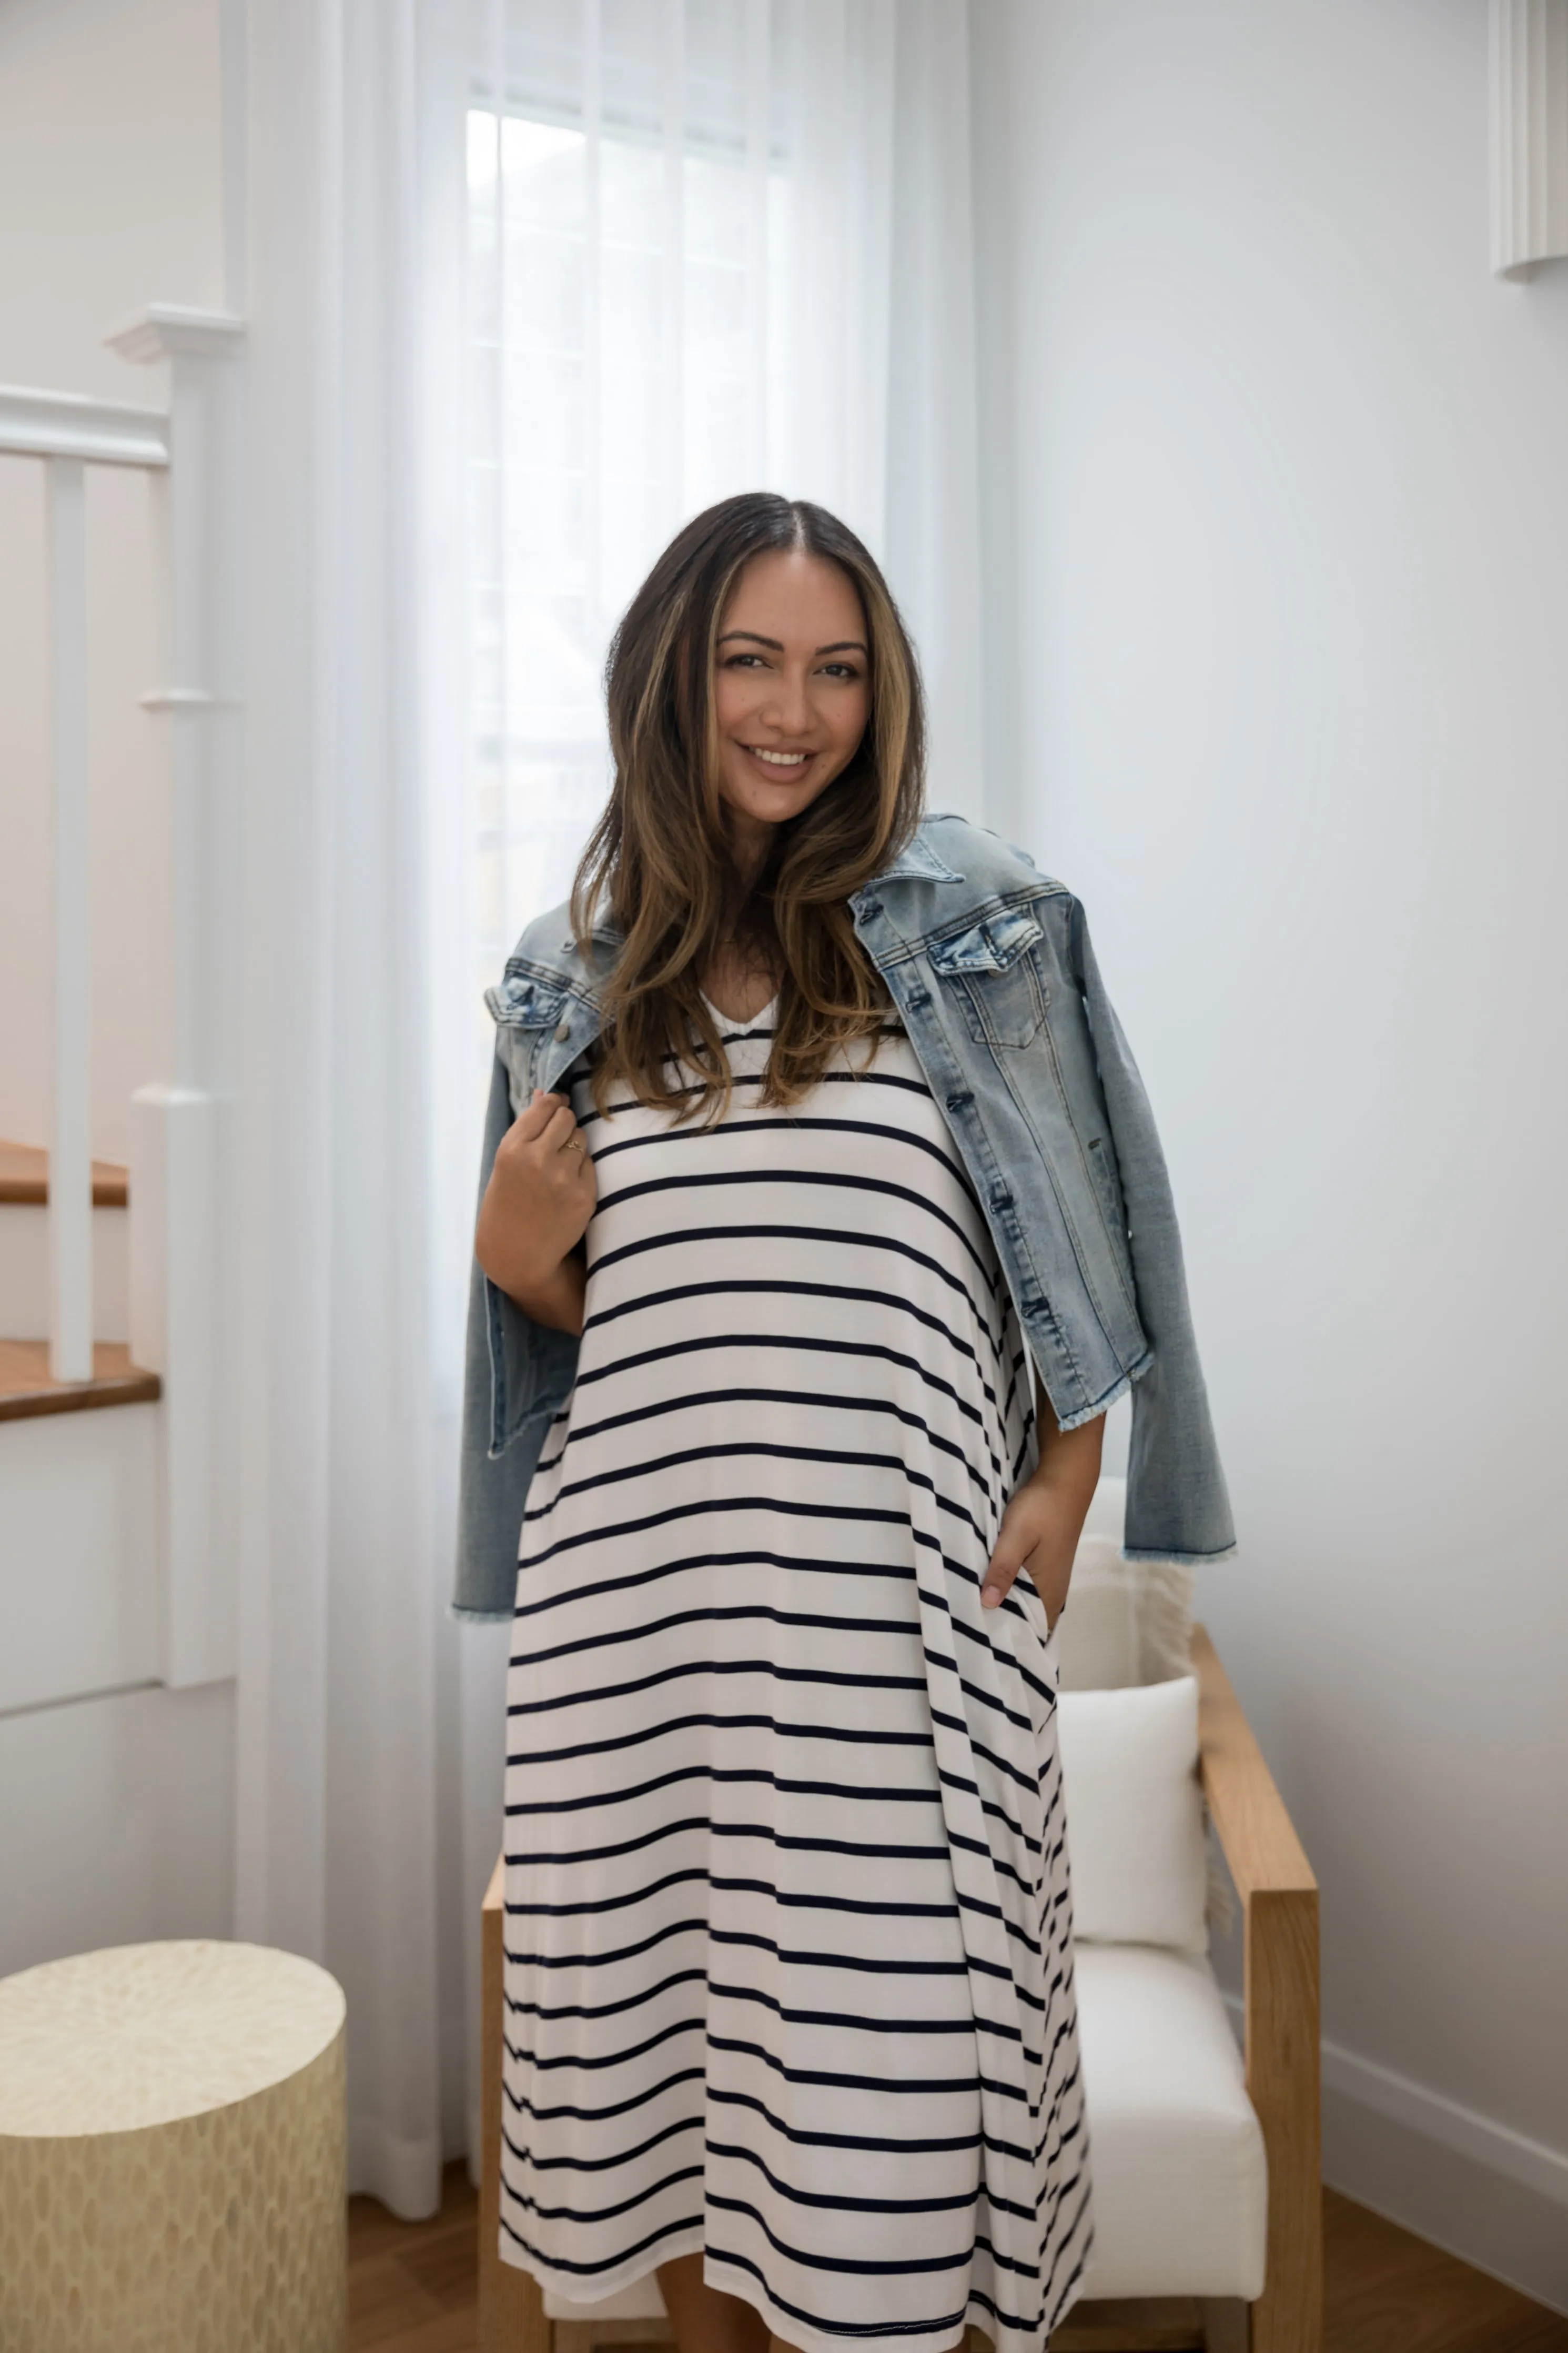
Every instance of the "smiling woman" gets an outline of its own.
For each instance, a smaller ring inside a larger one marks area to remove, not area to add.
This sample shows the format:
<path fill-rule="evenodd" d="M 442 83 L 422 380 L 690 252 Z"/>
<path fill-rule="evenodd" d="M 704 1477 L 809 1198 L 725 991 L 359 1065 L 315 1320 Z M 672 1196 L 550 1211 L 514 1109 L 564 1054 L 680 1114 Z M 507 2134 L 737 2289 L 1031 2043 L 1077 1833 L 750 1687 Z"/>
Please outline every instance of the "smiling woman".
<path fill-rule="evenodd" d="M 923 712 L 914 653 L 877 565 L 847 527 L 816 506 L 756 492 L 697 516 L 662 555 L 616 633 L 607 675 L 615 786 L 581 867 L 565 946 L 560 910 L 530 930 L 495 997 L 505 1073 L 478 1229 L 476 1319 L 493 1380 L 491 1461 L 527 1427 L 533 1463 L 518 1547 L 509 1697 L 501 2253 L 570 2301 L 598 2300 L 655 2269 L 683 2353 L 919 2344 L 942 2353 L 978 2325 L 1004 2353 L 1032 2353 L 1072 2299 L 1091 2237 L 1055 1708 L 1055 1628 L 1100 1461 L 1103 1397 L 1052 1412 L 1035 1374 L 1055 1333 L 1036 1277 L 1018 1280 L 1015 1207 L 1068 1182 L 1005 1110 L 1016 1084 L 1034 1096 L 1082 1045 L 1082 998 L 1064 997 L 1063 1064 L 1033 1045 L 1002 1082 L 1016 999 L 1045 1008 L 1062 941 L 1058 885 L 956 820 L 921 821 Z M 1100 1296 L 1131 1290 L 1108 1234 Z M 484 1464 L 468 1457 L 468 1527 L 483 1518 Z M 968 1114 L 983 1094 L 995 1129 L 984 1142 Z M 935 920 L 894 917 L 936 890 Z M 1108 1128 L 1091 1081 L 1079 1112 Z"/>

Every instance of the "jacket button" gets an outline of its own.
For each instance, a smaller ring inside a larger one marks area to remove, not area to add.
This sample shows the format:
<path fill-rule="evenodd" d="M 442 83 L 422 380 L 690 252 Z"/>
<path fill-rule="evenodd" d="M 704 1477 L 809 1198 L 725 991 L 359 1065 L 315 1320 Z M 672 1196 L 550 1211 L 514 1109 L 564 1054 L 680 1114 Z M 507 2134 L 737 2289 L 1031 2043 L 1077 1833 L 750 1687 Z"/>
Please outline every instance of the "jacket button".
<path fill-rule="evenodd" d="M 571 1032 L 571 1025 L 569 1020 L 563 1020 L 558 1026 L 554 1034 L 557 1042 L 564 1042 L 569 1039 Z"/>

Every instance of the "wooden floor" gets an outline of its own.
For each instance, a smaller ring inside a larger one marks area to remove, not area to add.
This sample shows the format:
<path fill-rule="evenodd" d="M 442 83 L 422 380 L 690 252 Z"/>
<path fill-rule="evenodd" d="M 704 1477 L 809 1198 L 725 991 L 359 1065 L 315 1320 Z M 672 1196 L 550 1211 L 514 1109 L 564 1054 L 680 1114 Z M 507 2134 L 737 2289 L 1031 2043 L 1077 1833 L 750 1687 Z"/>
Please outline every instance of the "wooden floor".
<path fill-rule="evenodd" d="M 1325 2194 L 1327 2316 L 1323 2353 L 1568 2353 L 1568 2321 L 1330 2191 Z M 353 2353 L 473 2353 L 476 2347 L 477 2200 L 460 2165 L 448 2168 L 441 2217 L 421 2224 L 398 2223 L 375 2200 L 358 2197 L 350 2203 L 350 2344 Z"/>

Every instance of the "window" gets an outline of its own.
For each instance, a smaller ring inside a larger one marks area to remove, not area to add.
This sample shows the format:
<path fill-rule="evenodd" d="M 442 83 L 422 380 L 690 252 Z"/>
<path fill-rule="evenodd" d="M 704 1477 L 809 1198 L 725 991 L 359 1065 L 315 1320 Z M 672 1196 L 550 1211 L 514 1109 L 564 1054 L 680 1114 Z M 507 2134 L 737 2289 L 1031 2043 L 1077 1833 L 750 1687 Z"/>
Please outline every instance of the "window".
<path fill-rule="evenodd" d="M 879 0 L 477 0 L 474 21 L 468 161 L 473 714 L 477 819 L 477 1002 L 528 919 L 565 896 L 581 847 L 609 785 L 601 679 L 611 630 L 656 555 L 685 518 L 737 490 L 769 486 L 823 500 L 879 544 L 887 360 L 892 15 Z"/>

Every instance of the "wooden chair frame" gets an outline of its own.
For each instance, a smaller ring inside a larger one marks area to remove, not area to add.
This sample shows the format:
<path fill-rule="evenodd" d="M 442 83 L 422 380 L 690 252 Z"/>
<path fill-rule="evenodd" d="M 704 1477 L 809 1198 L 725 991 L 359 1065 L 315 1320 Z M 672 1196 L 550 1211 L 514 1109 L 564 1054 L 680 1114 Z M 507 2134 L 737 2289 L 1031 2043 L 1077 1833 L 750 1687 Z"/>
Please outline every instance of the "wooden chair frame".
<path fill-rule="evenodd" d="M 1266 2285 L 1256 2304 L 1199 2304 L 1184 2298 L 1079 2304 L 1052 2337 L 1051 2353 L 1321 2353 L 1322 2276 L 1320 2114 L 1319 1906 L 1317 1883 L 1234 1691 L 1204 1628 L 1194 1630 L 1193 1659 L 1200 1687 L 1200 1773 L 1212 1820 L 1244 1910 L 1246 2084 L 1263 2131 L 1268 2173 Z M 479 2353 L 595 2353 L 601 2344 L 669 2344 L 664 2321 L 552 2322 L 532 2276 L 500 2259 L 499 2230 L 504 2009 L 502 1996 L 503 1864 L 499 1859 L 482 1905 L 482 2160 L 479 2188 Z M 988 2353 L 989 2339 L 971 2329 L 968 2353 Z"/>

